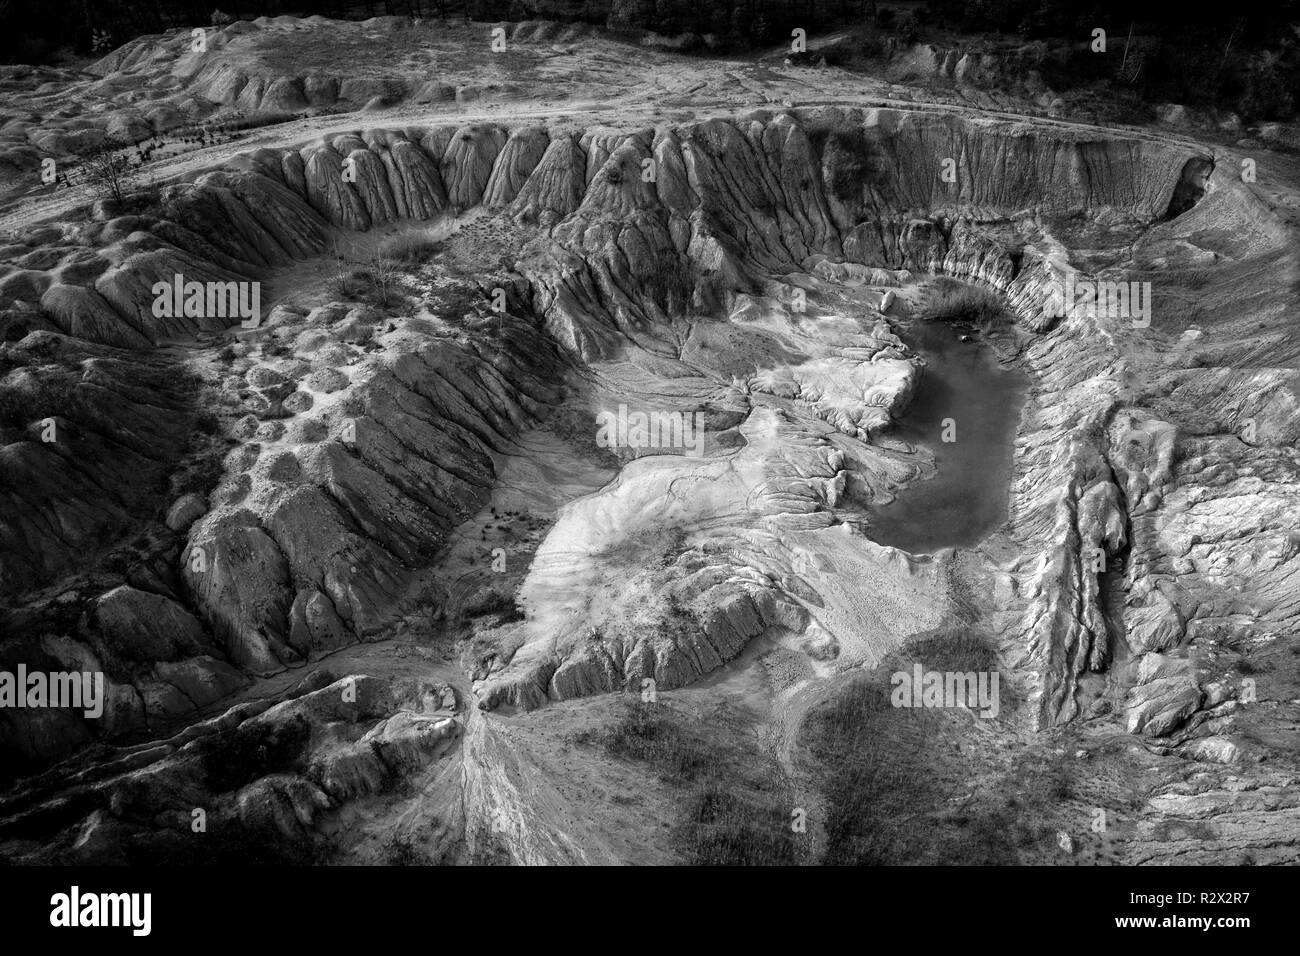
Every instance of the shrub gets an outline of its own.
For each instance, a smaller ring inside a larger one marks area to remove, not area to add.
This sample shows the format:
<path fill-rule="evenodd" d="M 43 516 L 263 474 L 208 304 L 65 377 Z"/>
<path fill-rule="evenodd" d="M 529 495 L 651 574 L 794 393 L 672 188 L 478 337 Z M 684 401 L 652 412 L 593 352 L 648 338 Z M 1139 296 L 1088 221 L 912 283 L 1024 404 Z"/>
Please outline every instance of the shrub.
<path fill-rule="evenodd" d="M 362 299 L 369 289 L 368 277 L 364 270 L 354 269 L 341 269 L 329 278 L 326 283 L 326 289 L 332 296 L 350 301 L 354 301 Z"/>
<path fill-rule="evenodd" d="M 971 285 L 946 277 L 938 277 L 926 289 L 921 315 L 927 321 L 965 322 L 988 326 L 1000 320 L 1006 314 L 1003 300 L 998 294 L 984 287 Z"/>
<path fill-rule="evenodd" d="M 220 420 L 212 411 L 204 410 L 197 413 L 195 417 L 195 427 L 200 433 L 211 436 L 217 434 L 220 429 Z"/>
<path fill-rule="evenodd" d="M 880 157 L 863 129 L 856 127 L 843 127 L 827 122 L 812 125 L 809 138 L 821 152 L 827 187 L 840 201 L 847 201 L 860 193 L 863 184 L 871 182 L 877 175 L 880 168 Z"/>
<path fill-rule="evenodd" d="M 887 50 L 885 41 L 879 35 L 868 35 L 859 40 L 858 55 L 866 59 L 878 59 L 886 55 Z"/>
<path fill-rule="evenodd" d="M 922 27 L 922 22 L 915 11 L 909 11 L 898 20 L 898 35 L 907 43 L 915 43 L 919 41 Z"/>
<path fill-rule="evenodd" d="M 949 627 L 941 629 L 938 633 L 909 642 L 904 649 L 904 654 L 913 660 L 922 662 L 928 669 L 955 672 L 990 672 L 998 670 L 998 657 L 995 649 L 987 637 L 971 628 Z"/>
<path fill-rule="evenodd" d="M 498 616 L 498 624 L 504 624 L 519 621 L 525 619 L 525 614 L 513 597 L 493 590 L 475 604 L 465 607 L 462 611 L 460 616 L 464 619 L 474 619 L 494 614 Z"/>
<path fill-rule="evenodd" d="M 442 243 L 424 234 L 416 233 L 395 237 L 384 242 L 381 247 L 380 256 L 403 266 L 410 267 L 423 264 L 443 249 Z"/>
<path fill-rule="evenodd" d="M 376 306 L 389 307 L 402 299 L 400 287 L 401 271 L 395 261 L 377 252 L 360 268 L 342 269 L 327 281 L 327 289 L 333 295 L 349 301 L 363 301 Z"/>
<path fill-rule="evenodd" d="M 131 164 L 126 150 L 129 144 L 121 140 L 107 139 L 87 153 L 81 163 L 81 172 L 95 195 L 99 198 L 121 203 L 130 187 L 131 179 Z"/>

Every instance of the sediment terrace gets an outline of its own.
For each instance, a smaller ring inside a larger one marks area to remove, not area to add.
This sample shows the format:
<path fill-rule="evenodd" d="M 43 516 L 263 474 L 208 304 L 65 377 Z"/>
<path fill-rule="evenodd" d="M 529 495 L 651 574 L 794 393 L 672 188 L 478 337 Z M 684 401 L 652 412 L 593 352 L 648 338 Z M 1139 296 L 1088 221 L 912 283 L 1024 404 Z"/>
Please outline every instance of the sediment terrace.
<path fill-rule="evenodd" d="M 797 684 L 868 665 L 953 613 L 954 551 L 916 556 L 872 541 L 869 510 L 935 469 L 928 451 L 890 435 L 925 369 L 890 324 L 919 309 L 918 280 L 937 273 L 994 288 L 1009 304 L 1004 356 L 1031 382 L 1015 445 L 1005 525 L 984 555 L 993 589 L 980 601 L 1031 698 L 1031 723 L 1045 727 L 1119 707 L 1129 729 L 1171 752 L 1233 759 L 1231 649 L 1291 632 L 1295 623 L 1295 351 L 1284 318 L 1298 283 L 1292 233 L 1207 151 L 1176 143 L 923 112 L 824 109 L 769 112 L 656 129 L 471 126 L 364 130 L 290 148 L 261 149 L 164 191 L 153 209 L 46 226 L 4 250 L 6 443 L 0 454 L 0 588 L 9 602 L 3 660 L 108 673 L 110 717 L 93 727 L 69 712 L 3 713 L 4 740 L 34 770 L 92 741 L 162 737 L 281 673 L 398 632 L 455 598 L 453 582 L 476 559 L 458 529 L 493 515 L 525 442 L 559 414 L 584 425 L 619 402 L 706 416 L 703 458 L 618 451 L 602 462 L 610 478 L 555 506 L 545 535 L 519 554 L 519 619 L 476 624 L 460 660 L 470 680 L 443 673 L 429 719 L 405 717 L 404 690 L 382 689 L 336 741 L 313 731 L 288 779 L 214 782 L 196 769 L 190 743 L 254 719 L 245 705 L 158 744 L 124 749 L 115 770 L 84 770 L 73 815 L 102 813 L 138 767 L 220 797 L 232 818 L 264 812 L 276 787 L 303 823 L 440 756 L 462 721 L 488 753 L 480 710 L 523 709 L 654 681 L 668 691 L 722 668 L 761 638 L 796 658 Z M 202 342 L 226 322 L 154 318 L 147 306 L 155 281 L 261 280 L 272 290 L 343 237 L 464 221 L 447 248 L 471 233 L 504 255 L 475 278 L 397 312 L 285 294 L 230 361 Z M 1152 327 L 1077 312 L 1056 320 L 1044 306 L 1067 267 L 1103 277 L 1141 275 L 1156 287 Z M 172 498 L 205 430 L 235 439 L 206 487 Z M 307 682 L 257 719 L 258 735 L 335 700 L 339 689 Z M 36 828 L 51 780 L 35 778 L 8 805 Z M 239 395 L 212 425 L 201 385 L 182 386 L 181 371 Z M 61 439 L 42 443 L 37 422 L 53 418 Z M 599 453 L 571 434 L 574 460 Z"/>

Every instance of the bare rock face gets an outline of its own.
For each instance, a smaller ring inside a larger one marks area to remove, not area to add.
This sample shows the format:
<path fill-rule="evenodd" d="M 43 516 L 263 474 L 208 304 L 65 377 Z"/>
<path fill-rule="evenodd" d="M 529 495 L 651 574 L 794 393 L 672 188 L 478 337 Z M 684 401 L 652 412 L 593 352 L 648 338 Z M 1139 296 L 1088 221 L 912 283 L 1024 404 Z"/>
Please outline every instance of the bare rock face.
<path fill-rule="evenodd" d="M 585 156 L 578 142 L 570 135 L 561 135 L 551 139 L 535 168 L 517 192 L 512 207 L 518 216 L 527 221 L 542 221 L 546 226 L 576 211 L 585 191 L 585 179 L 583 175 Z"/>
<path fill-rule="evenodd" d="M 498 206 L 511 203 L 529 179 L 549 147 L 549 137 L 546 130 L 539 126 L 512 131 L 493 167 L 492 173 L 484 187 L 482 200 L 485 205 Z"/>
<path fill-rule="evenodd" d="M 417 144 L 394 134 L 376 137 L 387 149 L 380 154 L 386 170 L 398 217 L 405 219 L 432 219 L 446 208 L 447 201 L 438 166 Z"/>
<path fill-rule="evenodd" d="M 207 502 L 203 497 L 195 493 L 189 493 L 177 499 L 168 510 L 166 522 L 170 529 L 179 533 L 187 531 L 190 526 L 208 510 Z"/>
<path fill-rule="evenodd" d="M 1143 732 L 1151 736 L 1163 736 L 1177 728 L 1200 707 L 1203 697 L 1192 663 L 1185 659 L 1172 659 L 1152 652 L 1143 657 L 1139 668 L 1138 683 L 1130 693 L 1128 709 L 1128 729 L 1130 733 Z"/>
<path fill-rule="evenodd" d="M 127 353 L 46 333 L 32 333 L 20 342 L 0 346 L 11 370 L 4 389 L 11 409 L 0 457 L 0 496 L 4 501 L 5 520 L 0 526 L 0 593 L 14 596 L 50 580 L 53 575 L 69 567 L 84 550 L 104 545 L 154 505 L 162 478 L 184 449 L 192 423 L 184 386 L 164 364 L 139 360 Z"/>
<path fill-rule="evenodd" d="M 453 209 L 461 210 L 471 207 L 481 200 L 484 189 L 491 177 L 496 161 L 508 139 L 507 131 L 495 126 L 468 126 L 456 131 L 452 137 L 441 160 L 442 178 L 447 190 L 448 203 Z M 510 162 L 518 162 L 517 153 L 513 153 Z"/>
<path fill-rule="evenodd" d="M 145 334 L 124 322 L 108 301 L 92 288 L 74 285 L 52 284 L 40 298 L 41 309 L 56 322 L 61 330 L 74 337 L 85 341 L 131 349 L 147 348 L 153 343 Z"/>
<path fill-rule="evenodd" d="M 363 202 L 351 184 L 344 180 L 344 159 L 331 145 L 323 144 L 312 150 L 305 160 L 304 172 L 306 196 L 312 207 L 323 211 L 329 221 L 345 229 L 368 229 L 371 223 Z"/>
<path fill-rule="evenodd" d="M 334 608 L 333 604 L 326 595 L 316 589 L 305 589 L 298 592 L 290 612 L 291 626 L 288 642 L 304 657 L 328 653 L 352 642 L 353 636 Z"/>
<path fill-rule="evenodd" d="M 255 673 L 271 672 L 284 666 L 277 649 L 292 660 L 297 656 L 284 644 L 288 630 L 288 602 L 284 599 L 290 583 L 288 566 L 274 540 L 256 523 L 255 516 L 244 511 L 221 524 L 209 521 L 201 531 L 191 535 L 189 550 L 185 556 L 188 580 L 200 605 L 212 608 L 208 622 L 235 663 Z"/>
<path fill-rule="evenodd" d="M 427 713 L 409 693 L 384 680 L 357 674 L 322 686 L 297 688 L 280 699 L 241 705 L 170 738 L 124 751 L 115 760 L 77 775 L 69 797 L 82 812 L 81 823 L 60 835 L 44 834 L 46 804 L 55 794 L 49 783 L 37 781 L 12 799 L 29 809 L 17 824 L 8 819 L 0 835 L 8 839 L 18 832 L 41 833 L 43 846 L 29 861 L 89 863 L 202 860 L 308 862 L 324 846 L 314 827 L 319 818 L 358 798 L 385 792 L 405 776 L 438 762 L 462 731 L 454 711 Z M 201 817 L 187 808 L 201 808 Z"/>
<path fill-rule="evenodd" d="M 124 584 L 104 594 L 97 600 L 94 613 L 95 623 L 106 643 L 120 656 L 143 663 L 170 662 L 204 653 L 208 646 L 205 632 L 197 620 L 182 607 L 160 595 L 143 592 Z"/>

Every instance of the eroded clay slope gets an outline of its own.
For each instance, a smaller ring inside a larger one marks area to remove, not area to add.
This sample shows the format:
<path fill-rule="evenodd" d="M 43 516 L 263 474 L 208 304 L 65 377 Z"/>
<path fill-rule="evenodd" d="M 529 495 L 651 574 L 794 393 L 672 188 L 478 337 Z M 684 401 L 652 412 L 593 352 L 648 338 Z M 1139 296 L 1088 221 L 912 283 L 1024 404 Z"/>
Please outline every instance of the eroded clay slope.
<path fill-rule="evenodd" d="M 148 213 L 53 226 L 3 252 L 9 265 L 0 285 L 15 343 L 3 345 L 21 420 L 6 431 L 0 491 L 17 505 L 0 530 L 23 561 L 4 565 L 0 588 L 15 604 L 5 654 L 109 672 L 111 718 L 93 730 L 71 715 L 5 723 L 7 741 L 36 766 L 92 738 L 158 729 L 262 677 L 387 632 L 407 610 L 431 603 L 425 585 L 452 530 L 487 504 L 511 444 L 556 405 L 568 375 L 593 374 L 599 396 L 660 394 L 655 377 L 681 380 L 681 408 L 707 408 L 710 434 L 733 441 L 700 460 L 625 461 L 616 482 L 563 508 L 519 591 L 526 618 L 472 676 L 482 706 L 523 706 L 620 689 L 646 676 L 675 688 L 723 667 L 759 635 L 779 635 L 824 670 L 873 661 L 913 629 L 936 626 L 946 605 L 945 564 L 878 547 L 846 524 L 846 488 L 876 499 L 928 467 L 921 455 L 889 445 L 887 431 L 913 391 L 918 365 L 889 329 L 886 291 L 937 272 L 984 284 L 1005 295 L 1021 331 L 1019 360 L 1035 377 L 1018 444 L 1007 530 L 1021 556 L 996 570 L 1003 645 L 1029 675 L 1036 719 L 1045 726 L 1121 706 L 1130 730 L 1191 754 L 1231 759 L 1231 717 L 1240 705 L 1222 650 L 1295 630 L 1295 391 L 1284 313 L 1297 288 L 1291 233 L 1205 151 L 1153 139 L 895 110 L 822 110 L 640 129 L 475 125 L 366 130 L 283 149 L 262 149 L 165 191 Z M 468 313 L 385 316 L 340 304 L 271 310 L 263 327 L 292 350 L 241 369 L 244 408 L 214 488 L 182 508 L 167 486 L 198 410 L 160 371 L 174 347 L 226 323 L 155 318 L 143 305 L 155 280 L 262 279 L 327 251 L 337 236 L 480 211 L 518 231 L 503 335 Z M 1046 305 L 1067 272 L 1148 277 L 1158 291 L 1151 329 L 1077 312 L 1057 320 Z M 691 535 L 663 566 L 633 565 L 618 592 L 601 593 L 601 567 L 618 548 L 678 517 Z M 65 578 L 152 510 L 161 540 L 148 566 Z M 799 359 L 726 368 L 708 320 L 720 317 L 799 350 Z M 809 333 L 793 310 L 795 290 L 812 291 L 818 323 L 876 308 L 875 324 L 845 337 Z M 119 413 L 95 427 L 101 396 L 162 410 L 143 423 Z M 51 414 L 81 443 L 77 456 L 31 430 Z M 317 767 L 299 809 L 333 793 Z M 61 474 L 58 494 L 32 494 L 32 475 Z M 640 613 L 644 628 L 614 633 L 601 625 Z M 863 606 L 841 585 L 846 574 L 872 592 Z M 184 742 L 149 756 L 173 769 Z M 558 616 L 555 595 L 570 595 L 582 613 Z M 60 616 L 29 609 L 68 593 Z M 42 379 L 66 379 L 55 408 Z"/>

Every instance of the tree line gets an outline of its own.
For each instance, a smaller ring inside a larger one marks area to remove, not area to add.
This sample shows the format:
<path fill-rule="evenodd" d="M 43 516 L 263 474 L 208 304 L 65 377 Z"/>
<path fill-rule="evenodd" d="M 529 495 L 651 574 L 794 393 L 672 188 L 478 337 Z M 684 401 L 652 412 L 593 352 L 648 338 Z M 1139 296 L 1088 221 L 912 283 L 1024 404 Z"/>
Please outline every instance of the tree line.
<path fill-rule="evenodd" d="M 227 19 L 286 14 L 362 18 L 383 14 L 430 18 L 462 17 L 482 21 L 538 19 L 577 20 L 624 31 L 711 35 L 719 46 L 730 50 L 785 41 L 796 26 L 809 32 L 841 26 L 874 36 L 886 30 L 908 42 L 932 40 L 945 45 L 960 44 L 965 34 L 991 34 L 1026 40 L 1061 38 L 1081 48 L 1045 65 L 1046 79 L 1070 86 L 1090 82 L 1118 83 L 1146 99 L 1239 110 L 1244 116 L 1283 117 L 1294 115 L 1300 82 L 1300 0 L 1274 0 L 1245 11 L 1237 4 L 1200 5 L 1193 14 L 1184 0 L 923 0 L 897 4 L 875 0 L 349 0 L 0 0 L 0 63 L 46 63 L 57 50 L 70 48 L 78 54 L 105 53 L 137 36 L 183 27 L 204 26 Z M 1097 26 L 1106 30 L 1113 48 L 1123 50 L 1124 75 L 1116 77 L 1111 60 L 1090 55 L 1083 43 Z"/>

